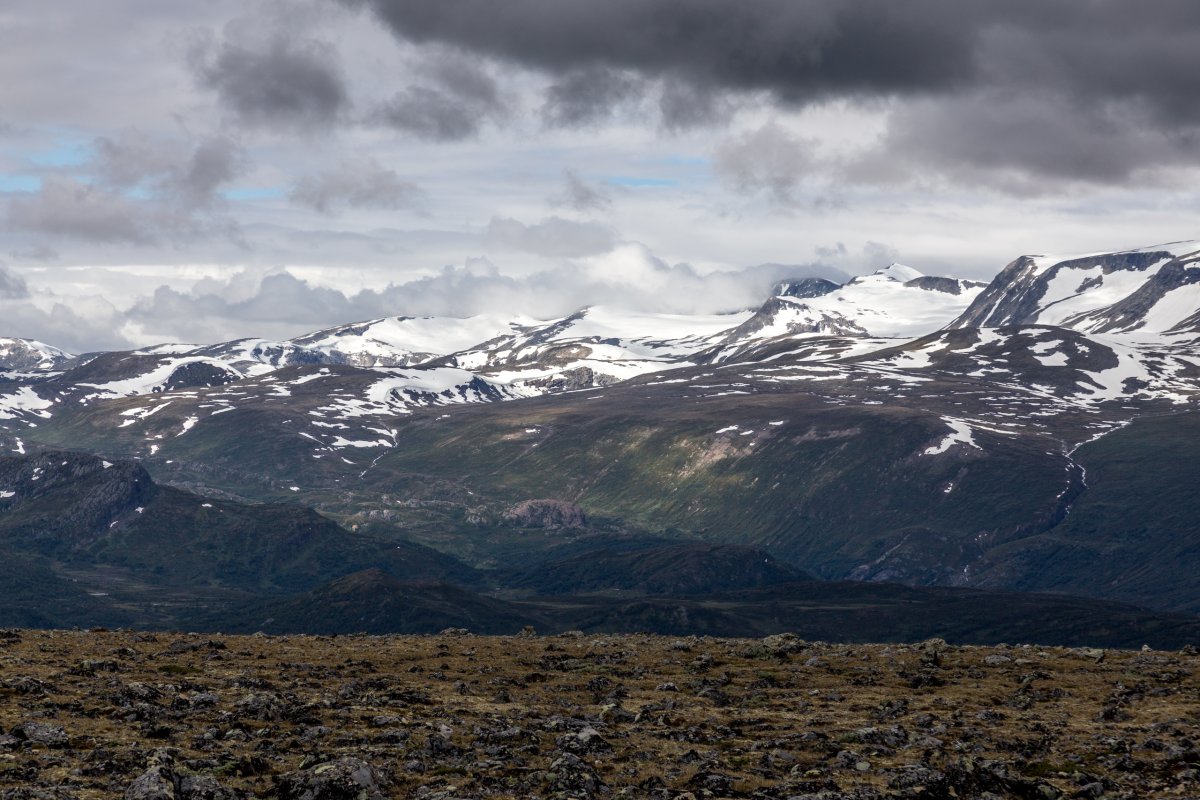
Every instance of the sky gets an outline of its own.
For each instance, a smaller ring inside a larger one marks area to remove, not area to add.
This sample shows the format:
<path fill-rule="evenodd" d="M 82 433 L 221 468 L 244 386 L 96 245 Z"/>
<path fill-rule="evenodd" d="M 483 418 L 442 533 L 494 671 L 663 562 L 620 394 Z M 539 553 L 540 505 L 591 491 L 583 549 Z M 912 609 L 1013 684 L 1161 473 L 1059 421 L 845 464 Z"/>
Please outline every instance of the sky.
<path fill-rule="evenodd" d="M 1200 237 L 1200 4 L 1190 0 L 1005 0 L 504 0 L 208 0 L 199 4 L 153 0 L 4 0 L 0 22 L 0 334 L 36 338 L 76 352 L 176 341 L 207 342 L 245 336 L 280 338 L 339 323 L 390 315 L 524 314 L 549 319 L 593 303 L 670 313 L 711 313 L 753 306 L 782 278 L 816 275 L 840 279 L 901 261 L 925 272 L 987 280 L 1019 254 L 1103 251 Z"/>

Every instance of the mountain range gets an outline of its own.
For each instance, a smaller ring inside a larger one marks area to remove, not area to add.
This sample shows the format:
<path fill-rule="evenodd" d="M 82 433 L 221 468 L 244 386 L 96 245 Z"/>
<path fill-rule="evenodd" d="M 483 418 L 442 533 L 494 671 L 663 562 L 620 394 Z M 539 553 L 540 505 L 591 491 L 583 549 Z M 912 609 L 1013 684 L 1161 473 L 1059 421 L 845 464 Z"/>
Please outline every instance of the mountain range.
<path fill-rule="evenodd" d="M 0 516 L 0 545 L 17 567 L 0 621 L 297 630 L 432 630 L 451 625 L 503 632 L 523 625 L 700 632 L 811 630 L 827 637 L 952 635 L 969 641 L 1022 638 L 1138 644 L 1152 634 L 1172 643 L 1191 637 L 1200 607 L 1200 504 L 1192 485 L 1200 457 L 1200 242 L 1180 242 L 1116 253 L 1020 256 L 987 284 L 925 274 L 896 263 L 841 285 L 818 279 L 785 280 L 758 308 L 707 316 L 663 315 L 592 306 L 554 321 L 490 314 L 466 319 L 397 317 L 354 323 L 281 341 L 251 340 L 75 355 L 29 339 L 0 339 Z"/>

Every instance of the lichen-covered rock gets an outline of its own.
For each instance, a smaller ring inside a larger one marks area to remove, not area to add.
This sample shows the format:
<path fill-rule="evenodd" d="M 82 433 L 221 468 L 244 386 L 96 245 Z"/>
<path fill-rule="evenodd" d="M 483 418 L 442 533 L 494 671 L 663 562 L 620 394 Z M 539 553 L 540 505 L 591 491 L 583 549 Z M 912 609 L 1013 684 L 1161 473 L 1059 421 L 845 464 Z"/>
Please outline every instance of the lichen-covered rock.
<path fill-rule="evenodd" d="M 38 745 L 49 747 L 65 747 L 69 741 L 69 737 L 62 727 L 40 722 L 27 721 L 15 726 L 11 732 L 14 737 Z"/>
<path fill-rule="evenodd" d="M 307 769 L 287 774 L 278 779 L 274 795 L 281 800 L 385 800 L 383 789 L 385 781 L 372 765 L 362 760 L 347 757 L 314 766 Z"/>

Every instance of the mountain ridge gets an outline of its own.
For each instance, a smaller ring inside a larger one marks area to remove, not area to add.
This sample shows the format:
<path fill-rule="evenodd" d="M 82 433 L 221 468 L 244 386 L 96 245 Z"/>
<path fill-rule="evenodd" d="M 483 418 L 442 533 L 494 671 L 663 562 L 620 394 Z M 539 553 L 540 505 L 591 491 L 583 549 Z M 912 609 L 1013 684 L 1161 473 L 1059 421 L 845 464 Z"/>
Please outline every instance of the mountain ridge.
<path fill-rule="evenodd" d="M 135 460 L 160 485 L 159 493 L 194 492 L 248 506 L 314 509 L 335 525 L 372 540 L 400 538 L 462 562 L 460 580 L 474 588 L 503 574 L 511 589 L 545 592 L 585 586 L 599 592 L 703 592 L 723 586 L 722 560 L 695 561 L 702 548 L 740 547 L 822 580 L 853 580 L 1008 591 L 1061 591 L 1177 612 L 1200 611 L 1200 587 L 1183 572 L 1197 532 L 1182 522 L 1199 513 L 1175 464 L 1192 463 L 1161 427 L 1189 431 L 1200 414 L 1200 342 L 1179 323 L 1200 315 L 1200 297 L 1191 305 L 1195 251 L 1184 244 L 1080 257 L 1034 256 L 1015 260 L 988 285 L 921 274 L 896 264 L 838 286 L 812 281 L 782 282 L 759 308 L 731 315 L 657 315 L 593 306 L 553 321 L 450 321 L 454 334 L 435 347 L 436 318 L 392 318 L 340 326 L 283 343 L 258 340 L 94 354 L 35 369 L 0 373 L 0 450 L 84 449 L 110 461 Z M 509 512 L 534 501 L 576 508 L 579 526 L 526 526 Z M 677 558 L 630 554 L 626 541 L 662 549 L 685 544 Z M 537 572 L 539 565 L 577 576 L 557 584 Z M 1132 460 L 1148 478 L 1112 480 Z M 1121 551 L 1123 568 L 1114 572 L 1099 553 Z M 654 557 L 662 570 L 636 578 L 642 560 Z M 730 577 L 752 562 L 740 556 L 725 563 Z M 187 544 L 166 537 L 157 557 Z M 499 336 L 454 349 L 501 326 Z M 380 566 L 351 558 L 346 568 Z"/>

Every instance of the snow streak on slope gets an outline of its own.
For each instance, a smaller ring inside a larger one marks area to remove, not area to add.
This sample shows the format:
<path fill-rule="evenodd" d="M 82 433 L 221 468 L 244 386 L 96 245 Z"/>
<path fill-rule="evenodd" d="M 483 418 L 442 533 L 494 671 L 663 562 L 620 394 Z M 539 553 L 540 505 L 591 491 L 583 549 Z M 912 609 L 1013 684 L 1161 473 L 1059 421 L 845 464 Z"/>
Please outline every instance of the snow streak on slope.
<path fill-rule="evenodd" d="M 15 419 L 25 419 L 32 417 L 49 418 L 51 415 L 49 411 L 54 402 L 41 397 L 31 388 L 27 386 L 21 386 L 11 393 L 0 393 L 0 420 Z"/>
<path fill-rule="evenodd" d="M 338 327 L 296 338 L 290 343 L 327 355 L 332 362 L 353 364 L 359 366 L 408 366 L 451 354 L 536 324 L 532 319 L 502 317 L 498 315 L 481 315 L 462 319 L 439 317 L 393 317 Z"/>
<path fill-rule="evenodd" d="M 814 297 L 777 296 L 772 298 L 749 320 L 723 337 L 719 353 L 711 360 L 722 361 L 740 357 L 747 349 L 758 346 L 765 340 L 814 336 L 880 337 L 912 338 L 939 329 L 963 313 L 982 289 L 981 284 L 953 279 L 927 276 L 908 266 L 894 264 L 871 275 L 856 278 L 826 294 Z"/>
<path fill-rule="evenodd" d="M 1009 264 L 952 326 L 963 327 L 1039 324 L 1057 325 L 1091 333 L 1131 333 L 1156 335 L 1168 332 L 1200 332 L 1200 323 L 1180 326 L 1196 312 L 1200 289 L 1200 242 L 1180 242 L 1148 248 L 1080 256 L 1024 256 Z"/>
<path fill-rule="evenodd" d="M 840 286 L 827 282 L 781 283 L 778 293 L 756 311 L 704 316 L 638 313 L 597 306 L 548 322 L 488 314 L 467 319 L 391 317 L 333 328 L 284 341 L 246 339 L 204 346 L 170 345 L 75 359 L 25 374 L 0 373 L 0 421 L 11 430 L 84 408 L 93 426 L 109 425 L 145 442 L 152 454 L 202 439 L 210 419 L 234 412 L 272 411 L 267 418 L 287 417 L 285 431 L 312 443 L 314 457 L 395 447 L 394 419 L 420 408 L 503 401 L 629 382 L 687 402 L 767 391 L 801 391 L 834 405 L 912 405 L 986 434 L 968 442 L 961 437 L 933 455 L 952 457 L 981 448 L 1014 425 L 1041 429 L 1048 419 L 1094 415 L 1101 426 L 1128 410 L 1175 407 L 1196 402 L 1200 385 L 1200 332 L 1156 333 L 1190 315 L 1200 320 L 1200 265 L 1188 243 L 1073 260 L 1024 256 L 990 286 L 928 275 L 898 263 Z M 973 318 L 1042 317 L 1062 326 L 977 327 Z"/>

